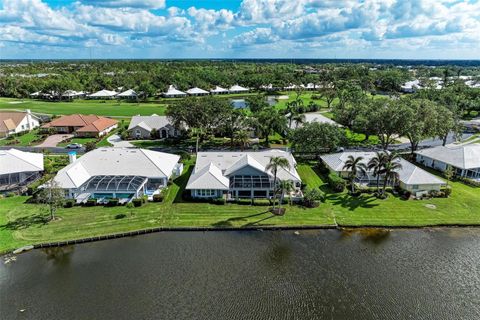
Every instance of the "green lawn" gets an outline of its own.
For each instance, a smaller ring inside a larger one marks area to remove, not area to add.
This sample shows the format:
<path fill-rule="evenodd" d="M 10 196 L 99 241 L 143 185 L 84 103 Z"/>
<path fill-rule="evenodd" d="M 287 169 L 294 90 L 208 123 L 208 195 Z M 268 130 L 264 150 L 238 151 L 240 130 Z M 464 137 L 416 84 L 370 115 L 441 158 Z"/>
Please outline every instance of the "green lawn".
<path fill-rule="evenodd" d="M 469 187 L 460 183 L 452 183 L 453 193 L 449 199 L 415 200 L 404 201 L 391 195 L 387 200 L 379 200 L 368 195 L 353 199 L 345 193 L 337 194 L 330 193 L 324 182 L 308 164 L 299 164 L 298 171 L 304 182 L 311 188 L 320 188 L 327 192 L 327 200 L 316 209 L 307 209 L 297 206 L 288 206 L 286 215 L 282 217 L 273 216 L 267 212 L 267 207 L 229 204 L 225 205 L 216 205 L 204 203 L 187 203 L 182 201 L 181 194 L 191 171 L 191 166 L 186 165 L 184 174 L 175 180 L 173 185 L 167 191 L 165 200 L 162 204 L 151 203 L 139 208 L 116 207 L 112 208 L 96 207 L 77 207 L 58 210 L 59 221 L 46 222 L 47 213 L 43 206 L 24 203 L 27 197 L 13 197 L 0 200 L 0 252 L 10 250 L 23 245 L 87 237 L 161 226 L 223 226 L 239 227 L 246 226 L 295 226 L 310 225 L 335 226 L 335 222 L 342 226 L 411 226 L 450 225 L 480 225 L 480 189 Z M 427 203 L 435 205 L 436 209 L 426 208 Z"/>
<path fill-rule="evenodd" d="M 27 146 L 34 145 L 39 143 L 39 141 L 35 142 L 34 141 L 39 138 L 38 131 L 38 129 L 36 129 L 19 136 L 12 136 L 6 139 L 1 139 L 0 142 L 0 146 L 12 145 L 13 146 Z M 13 145 L 10 143 L 14 140 L 18 140 L 20 142 Z"/>
<path fill-rule="evenodd" d="M 134 115 L 149 115 L 154 114 L 162 115 L 165 113 L 166 103 L 150 102 L 152 103 L 140 103 L 118 102 L 115 100 L 100 101 L 96 100 L 77 100 L 70 102 L 52 102 L 28 99 L 20 100 L 4 98 L 0 98 L 0 110 L 20 110 L 31 109 L 33 112 L 54 115 L 63 115 L 80 113 L 81 114 L 93 114 L 105 116 L 130 117 Z"/>

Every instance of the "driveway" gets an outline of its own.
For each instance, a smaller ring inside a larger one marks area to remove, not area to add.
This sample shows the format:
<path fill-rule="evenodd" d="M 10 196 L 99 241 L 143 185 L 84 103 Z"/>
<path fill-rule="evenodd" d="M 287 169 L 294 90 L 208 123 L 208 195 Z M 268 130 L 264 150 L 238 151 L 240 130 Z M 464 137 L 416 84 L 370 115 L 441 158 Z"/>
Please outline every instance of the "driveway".
<path fill-rule="evenodd" d="M 127 141 L 122 140 L 120 136 L 116 134 L 114 134 L 107 138 L 107 141 L 115 147 L 133 148 L 135 147 L 134 145 Z"/>
<path fill-rule="evenodd" d="M 63 141 L 74 137 L 74 135 L 72 134 L 55 134 L 48 137 L 39 145 L 35 146 L 38 147 L 42 148 L 49 147 L 56 147 L 59 143 Z"/>

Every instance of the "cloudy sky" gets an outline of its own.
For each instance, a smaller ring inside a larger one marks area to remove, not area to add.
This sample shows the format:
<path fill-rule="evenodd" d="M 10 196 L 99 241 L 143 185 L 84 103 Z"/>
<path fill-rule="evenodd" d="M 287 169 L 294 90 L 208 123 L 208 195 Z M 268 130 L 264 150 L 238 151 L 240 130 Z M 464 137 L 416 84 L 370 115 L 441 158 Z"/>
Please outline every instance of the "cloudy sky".
<path fill-rule="evenodd" d="M 224 58 L 357 58 L 480 59 L 480 0 L 72 0 L 0 0 L 0 58 Z"/>

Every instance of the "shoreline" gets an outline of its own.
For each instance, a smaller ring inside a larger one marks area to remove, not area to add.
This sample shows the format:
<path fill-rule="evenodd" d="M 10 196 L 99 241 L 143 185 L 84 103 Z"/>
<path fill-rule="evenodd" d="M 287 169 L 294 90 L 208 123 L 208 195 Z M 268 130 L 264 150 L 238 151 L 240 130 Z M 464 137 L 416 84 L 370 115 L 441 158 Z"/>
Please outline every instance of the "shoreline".
<path fill-rule="evenodd" d="M 259 226 L 237 227 L 158 227 L 118 233 L 108 234 L 104 235 L 65 240 L 60 241 L 46 242 L 30 245 L 35 249 L 55 247 L 61 247 L 71 245 L 117 239 L 162 232 L 217 232 L 250 231 L 290 231 L 313 230 L 355 230 L 363 229 L 396 230 L 409 230 L 416 229 L 420 230 L 427 229 L 474 228 L 479 228 L 480 224 L 434 224 L 436 225 L 412 226 L 389 226 L 367 225 L 320 225 L 276 226 Z M 12 253 L 20 248 L 10 248 L 3 252 L 0 252 L 0 256 L 12 254 L 17 255 L 28 251 L 23 251 L 17 254 Z"/>

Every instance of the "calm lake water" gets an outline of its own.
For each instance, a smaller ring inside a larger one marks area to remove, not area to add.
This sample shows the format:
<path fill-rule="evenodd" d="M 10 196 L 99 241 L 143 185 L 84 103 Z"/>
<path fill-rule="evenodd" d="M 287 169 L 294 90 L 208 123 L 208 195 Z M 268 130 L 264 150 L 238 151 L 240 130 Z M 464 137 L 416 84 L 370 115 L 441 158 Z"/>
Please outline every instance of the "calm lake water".
<path fill-rule="evenodd" d="M 0 266 L 0 319 L 462 319 L 480 319 L 480 229 L 449 229 L 431 231 L 425 230 L 367 231 L 343 232 L 334 230 L 302 231 L 296 236 L 293 231 L 237 232 L 182 232 L 162 233 L 46 250 L 36 250 L 19 256 L 16 262 Z"/>

